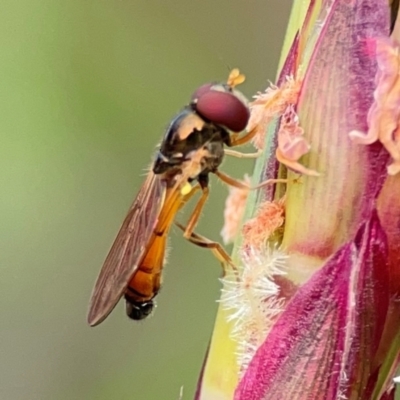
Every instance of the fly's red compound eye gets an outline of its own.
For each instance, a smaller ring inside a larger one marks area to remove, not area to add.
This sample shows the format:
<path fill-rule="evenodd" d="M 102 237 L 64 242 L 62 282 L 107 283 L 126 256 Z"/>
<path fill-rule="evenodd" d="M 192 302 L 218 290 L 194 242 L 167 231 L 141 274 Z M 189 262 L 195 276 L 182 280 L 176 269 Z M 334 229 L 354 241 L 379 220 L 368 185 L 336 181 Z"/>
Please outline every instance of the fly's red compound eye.
<path fill-rule="evenodd" d="M 225 92 L 209 89 L 203 91 L 199 97 L 195 106 L 199 115 L 212 122 L 226 127 L 230 130 L 237 132 L 244 130 L 248 122 L 250 114 L 248 107 L 234 94 L 230 92 Z M 203 86 L 196 91 L 196 93 L 203 88 Z"/>
<path fill-rule="evenodd" d="M 199 87 L 193 94 L 191 100 L 197 102 L 197 101 L 202 95 L 211 90 L 211 88 L 216 84 L 214 83 L 208 83 Z"/>

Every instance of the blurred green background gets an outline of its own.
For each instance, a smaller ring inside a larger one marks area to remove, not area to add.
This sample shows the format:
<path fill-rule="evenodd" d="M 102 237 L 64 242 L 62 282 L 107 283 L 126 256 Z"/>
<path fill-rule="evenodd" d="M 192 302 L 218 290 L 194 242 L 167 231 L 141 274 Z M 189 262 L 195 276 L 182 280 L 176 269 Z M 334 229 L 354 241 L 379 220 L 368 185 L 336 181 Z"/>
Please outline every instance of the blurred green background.
<path fill-rule="evenodd" d="M 103 325 L 90 329 L 86 323 L 87 305 L 94 281 L 125 214 L 143 179 L 143 174 L 170 118 L 186 103 L 193 90 L 204 82 L 226 79 L 229 68 L 239 66 L 248 77 L 242 90 L 249 96 L 267 86 L 267 80 L 274 77 L 291 4 L 291 0 L 152 1 L 2 0 L 0 7 L 1 57 L 0 68 L 1 108 L 1 198 L 0 305 L 1 309 L 0 348 L 0 400 L 141 399 L 177 399 L 182 385 L 185 399 L 192 398 L 204 355 L 212 329 L 219 295 L 220 266 L 208 252 L 185 242 L 175 229 L 171 236 L 171 249 L 162 290 L 155 315 L 144 323 L 134 323 L 126 318 L 121 303 Z M 197 230 L 218 241 L 227 189 L 213 179 L 211 199 Z M 238 177 L 251 170 L 252 162 L 234 160 L 225 163 L 225 171 Z"/>

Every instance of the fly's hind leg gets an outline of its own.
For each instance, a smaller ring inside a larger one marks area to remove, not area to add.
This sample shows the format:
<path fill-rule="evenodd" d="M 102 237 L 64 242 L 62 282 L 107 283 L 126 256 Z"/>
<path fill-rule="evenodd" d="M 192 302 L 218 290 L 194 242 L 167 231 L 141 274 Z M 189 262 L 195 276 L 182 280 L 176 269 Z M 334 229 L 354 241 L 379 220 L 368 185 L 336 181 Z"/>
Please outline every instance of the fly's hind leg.
<path fill-rule="evenodd" d="M 229 266 L 235 273 L 237 276 L 238 271 L 236 266 L 233 262 L 231 258 L 221 244 L 217 242 L 213 241 L 193 232 L 192 232 L 190 237 L 187 238 L 190 242 L 200 247 L 210 249 L 213 254 L 217 259 L 221 263 L 223 271 L 223 276 L 227 275 L 227 267 Z M 187 229 L 181 223 L 175 222 L 176 226 L 178 226 L 185 233 Z"/>

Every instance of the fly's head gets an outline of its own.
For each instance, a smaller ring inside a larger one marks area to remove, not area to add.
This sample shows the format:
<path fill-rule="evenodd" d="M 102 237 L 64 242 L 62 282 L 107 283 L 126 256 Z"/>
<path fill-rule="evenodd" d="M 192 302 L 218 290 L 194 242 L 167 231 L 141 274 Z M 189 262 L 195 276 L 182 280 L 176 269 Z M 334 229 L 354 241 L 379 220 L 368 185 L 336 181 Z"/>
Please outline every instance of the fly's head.
<path fill-rule="evenodd" d="M 231 132 L 238 133 L 244 130 L 247 125 L 250 116 L 250 112 L 247 98 L 235 87 L 244 81 L 245 77 L 235 68 L 230 74 L 227 83 L 210 83 L 200 86 L 193 94 L 191 104 L 196 113 L 203 119 Z"/>
<path fill-rule="evenodd" d="M 210 83 L 201 86 L 193 93 L 190 104 L 183 109 L 172 121 L 165 134 L 152 169 L 155 174 L 163 174 L 167 180 L 176 175 L 183 173 L 193 180 L 200 174 L 205 174 L 215 171 L 221 163 L 223 159 L 225 145 L 230 146 L 231 142 L 230 138 L 232 133 L 238 133 L 245 129 L 249 119 L 250 113 L 247 98 L 234 87 L 242 82 L 245 78 L 235 69 L 230 75 L 227 83 Z"/>

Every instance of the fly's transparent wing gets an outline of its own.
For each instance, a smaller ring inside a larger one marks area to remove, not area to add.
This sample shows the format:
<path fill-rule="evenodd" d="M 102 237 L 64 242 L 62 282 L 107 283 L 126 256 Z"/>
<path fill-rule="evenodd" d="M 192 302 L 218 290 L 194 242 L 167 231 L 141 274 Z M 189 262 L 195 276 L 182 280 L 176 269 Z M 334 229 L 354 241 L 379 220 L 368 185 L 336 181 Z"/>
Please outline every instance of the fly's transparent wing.
<path fill-rule="evenodd" d="M 131 277 L 137 268 L 141 258 L 144 252 L 157 220 L 164 194 L 165 188 L 163 183 L 153 172 L 149 172 L 145 181 L 131 207 L 108 254 L 94 287 L 89 305 L 88 322 L 92 327 L 100 323 L 106 318 L 116 305 L 124 293 Z"/>

